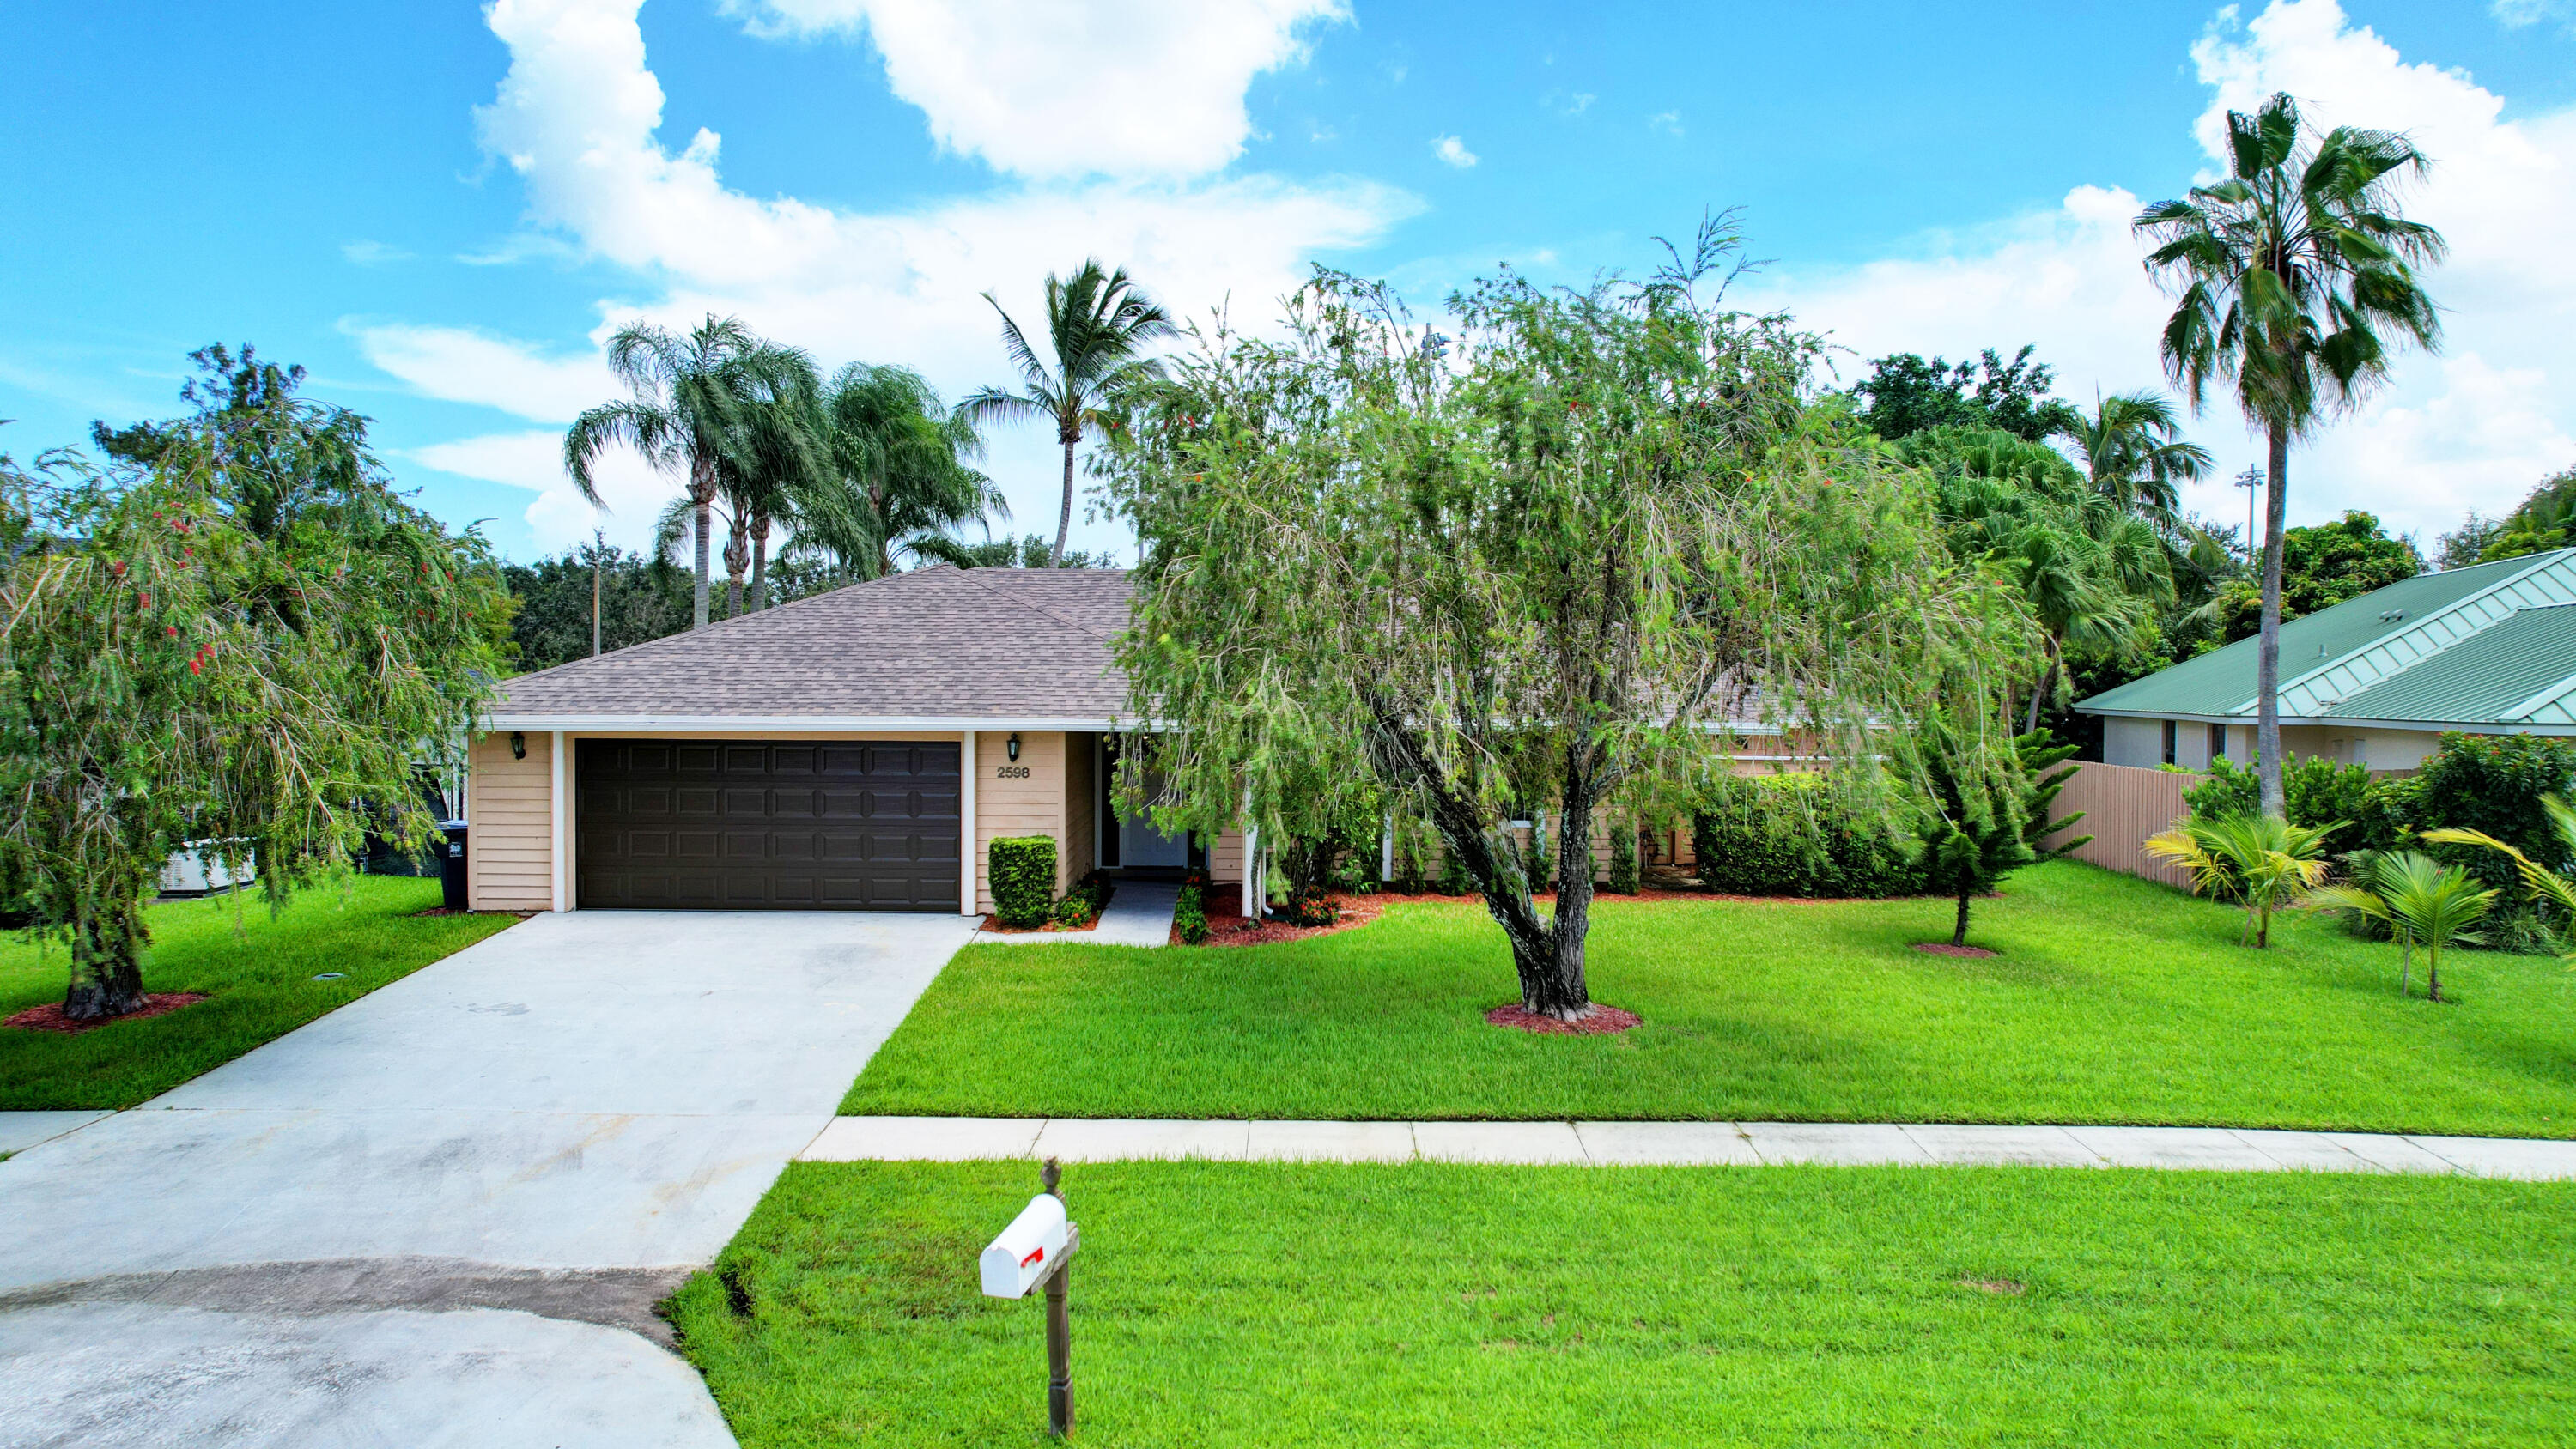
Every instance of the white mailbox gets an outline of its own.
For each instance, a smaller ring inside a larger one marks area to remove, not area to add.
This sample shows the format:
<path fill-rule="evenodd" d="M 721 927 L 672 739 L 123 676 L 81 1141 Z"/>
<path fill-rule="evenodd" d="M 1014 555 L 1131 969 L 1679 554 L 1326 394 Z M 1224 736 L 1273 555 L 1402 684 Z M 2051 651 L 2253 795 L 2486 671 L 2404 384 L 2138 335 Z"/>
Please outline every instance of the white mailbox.
<path fill-rule="evenodd" d="M 1068 1220 L 1062 1200 L 1051 1194 L 1040 1194 L 984 1249 L 979 1262 L 982 1290 L 985 1295 L 1012 1299 L 1023 1298 L 1058 1267 L 1066 1255 L 1068 1244 Z"/>

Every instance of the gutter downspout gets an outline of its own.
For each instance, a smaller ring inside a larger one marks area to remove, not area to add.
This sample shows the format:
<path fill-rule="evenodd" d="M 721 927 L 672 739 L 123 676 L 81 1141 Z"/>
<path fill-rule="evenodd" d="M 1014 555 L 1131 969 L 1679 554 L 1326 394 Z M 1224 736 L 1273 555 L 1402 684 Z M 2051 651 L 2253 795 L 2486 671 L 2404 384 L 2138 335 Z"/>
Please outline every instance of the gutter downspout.
<path fill-rule="evenodd" d="M 550 791 L 552 846 L 551 850 L 552 876 L 550 909 L 556 913 L 571 910 L 572 898 L 570 859 L 573 773 L 570 767 L 570 734 L 558 729 L 550 734 L 552 787 Z"/>
<path fill-rule="evenodd" d="M 978 731 L 971 729 L 961 731 L 961 846 L 960 915 L 971 918 L 979 917 L 977 893 L 977 852 L 978 838 L 976 788 L 978 769 L 976 761 Z"/>

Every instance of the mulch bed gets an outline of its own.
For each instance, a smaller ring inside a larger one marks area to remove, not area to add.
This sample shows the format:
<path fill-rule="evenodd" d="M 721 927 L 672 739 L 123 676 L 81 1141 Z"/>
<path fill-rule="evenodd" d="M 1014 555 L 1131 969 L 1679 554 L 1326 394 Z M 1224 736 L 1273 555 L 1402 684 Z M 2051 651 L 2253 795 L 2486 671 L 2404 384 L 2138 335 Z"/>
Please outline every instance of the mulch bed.
<path fill-rule="evenodd" d="M 142 1008 L 114 1017 L 86 1020 L 73 1020 L 66 1017 L 59 1002 L 29 1008 L 7 1018 L 0 1026 L 75 1035 L 104 1026 L 166 1015 L 207 999 L 206 992 L 149 993 Z"/>
<path fill-rule="evenodd" d="M 1423 903 L 1482 906 L 1482 896 L 1384 891 L 1333 899 L 1341 915 L 1333 925 L 1299 926 L 1274 921 L 1251 921 L 1240 915 L 1235 907 L 1240 895 L 1231 888 L 1206 892 L 1206 911 L 1210 932 L 1204 946 L 1240 946 L 1278 943 L 1349 930 L 1377 919 L 1390 904 Z M 1595 894 L 1595 901 L 1705 901 L 1719 898 L 1697 890 L 1647 887 L 1632 895 Z M 1553 911 L 1556 896 L 1553 891 L 1536 893 L 1532 899 L 1540 908 Z M 1169 944 L 1183 945 L 1175 929 Z"/>
<path fill-rule="evenodd" d="M 1589 1014 L 1580 1020 L 1571 1022 L 1526 1011 L 1519 1004 L 1506 1004 L 1490 1009 L 1483 1018 L 1491 1025 L 1538 1034 L 1617 1034 L 1641 1025 L 1641 1017 L 1634 1012 L 1595 1003 Z"/>
<path fill-rule="evenodd" d="M 1960 946 L 1944 943 L 1915 943 L 1911 948 L 1917 951 L 1935 955 L 1964 958 L 1994 958 L 1998 953 L 1990 949 L 1971 946 Z"/>
<path fill-rule="evenodd" d="M 988 914 L 983 917 L 982 930 L 994 933 L 1015 935 L 1057 933 L 1083 933 L 1096 930 L 1099 919 L 1096 915 L 1090 924 L 1079 927 L 1062 926 L 1050 921 L 1036 927 L 1016 927 L 1003 925 L 997 915 Z"/>

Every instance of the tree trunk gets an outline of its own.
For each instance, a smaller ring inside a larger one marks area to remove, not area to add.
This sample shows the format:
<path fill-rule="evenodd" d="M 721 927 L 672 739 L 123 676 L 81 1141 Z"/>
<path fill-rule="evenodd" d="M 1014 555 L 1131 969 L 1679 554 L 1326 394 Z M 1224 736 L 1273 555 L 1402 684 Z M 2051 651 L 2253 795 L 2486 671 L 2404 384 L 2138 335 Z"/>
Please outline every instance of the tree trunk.
<path fill-rule="evenodd" d="M 749 545 L 744 521 L 738 515 L 731 521 L 724 556 L 728 579 L 728 619 L 740 617 L 743 612 L 745 576 L 749 566 Z"/>
<path fill-rule="evenodd" d="M 2438 974 L 2439 946 L 2428 947 L 2428 1002 L 2438 1003 L 2442 1002 Z"/>
<path fill-rule="evenodd" d="M 2286 818 L 2278 697 L 2280 662 L 2281 597 L 2286 509 L 2287 432 L 2276 423 L 2269 428 L 2265 528 L 2261 578 L 2256 747 L 2262 813 L 2277 818 Z"/>
<path fill-rule="evenodd" d="M 1953 939 L 1951 943 L 1954 947 L 1965 947 L 1971 908 L 1971 891 L 1963 890 L 1957 901 Z"/>
<path fill-rule="evenodd" d="M 1567 822 L 1560 848 L 1585 854 L 1580 884 L 1560 893 L 1553 921 L 1539 917 L 1508 825 L 1484 820 L 1438 768 L 1400 716 L 1377 701 L 1371 743 L 1385 777 L 1420 782 L 1431 819 L 1450 855 L 1474 882 L 1491 915 L 1507 934 L 1526 1011 L 1576 1021 L 1590 1012 L 1585 969 L 1585 944 L 1591 895 L 1589 862 L 1591 805 L 1597 797 L 1600 771 L 1569 757 L 1565 806 Z"/>
<path fill-rule="evenodd" d="M 2401 998 L 2411 997 L 2411 938 L 2401 935 L 2402 954 L 2401 959 Z"/>
<path fill-rule="evenodd" d="M 1599 793 L 1596 770 L 1588 769 L 1583 750 L 1569 750 L 1562 793 L 1557 848 L 1557 892 L 1549 960 L 1540 1000 L 1534 1000 L 1529 981 L 1523 983 L 1525 1010 L 1574 1021 L 1590 1014 L 1586 954 L 1590 906 L 1593 900 L 1592 815 Z"/>
<path fill-rule="evenodd" d="M 766 578 L 767 544 L 773 521 L 765 514 L 755 518 L 752 527 L 752 553 L 750 595 L 750 609 L 755 612 L 765 609 L 767 601 Z"/>
<path fill-rule="evenodd" d="M 135 1011 L 146 1003 L 141 975 L 142 949 L 149 939 L 137 901 L 121 895 L 104 899 L 94 897 L 80 903 L 71 939 L 70 978 L 63 1003 L 64 1016 L 75 1021 L 103 1020 Z"/>
<path fill-rule="evenodd" d="M 1067 439 L 1063 441 L 1064 455 L 1059 525 L 1047 566 L 1052 569 L 1061 567 L 1069 534 L 1071 504 L 1073 500 L 1075 460 L 1077 440 Z"/>
<path fill-rule="evenodd" d="M 2023 734 L 2030 734 L 2038 729 L 2043 701 L 2051 695 L 2059 666 L 2060 651 L 2054 635 L 2044 635 L 2043 640 L 2047 661 L 2042 677 L 2029 703 Z"/>
<path fill-rule="evenodd" d="M 699 477 L 692 480 L 694 566 L 693 629 L 702 630 L 709 626 L 711 598 L 711 556 L 710 543 L 712 490 L 703 477 L 705 469 L 701 464 Z"/>

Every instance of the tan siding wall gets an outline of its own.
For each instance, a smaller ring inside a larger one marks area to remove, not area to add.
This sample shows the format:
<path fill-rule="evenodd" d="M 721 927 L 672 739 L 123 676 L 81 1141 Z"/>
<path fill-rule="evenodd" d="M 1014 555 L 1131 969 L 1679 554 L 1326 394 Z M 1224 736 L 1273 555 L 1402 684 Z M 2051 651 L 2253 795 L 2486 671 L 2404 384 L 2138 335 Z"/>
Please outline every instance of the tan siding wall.
<path fill-rule="evenodd" d="M 474 910 L 519 911 L 552 909 L 551 734 L 540 731 L 525 732 L 526 759 L 512 758 L 508 732 L 482 734 L 469 749 L 468 818 L 468 907 Z"/>
<path fill-rule="evenodd" d="M 1231 827 L 1217 835 L 1208 853 L 1208 874 L 1212 884 L 1227 884 L 1239 889 L 1244 877 L 1246 840 L 1244 831 L 1239 827 Z"/>
<path fill-rule="evenodd" d="M 1096 733 L 1070 733 L 1066 738 L 1065 837 L 1060 846 L 1060 892 L 1096 866 L 1097 828 L 1097 808 Z"/>
<path fill-rule="evenodd" d="M 2090 763 L 2082 765 L 2054 801 L 2051 819 L 2061 819 L 2080 810 L 2084 818 L 2067 829 L 2066 835 L 2092 835 L 2095 839 L 2073 852 L 2073 858 L 2187 889 L 2190 877 L 2179 868 L 2149 860 L 2143 848 L 2144 841 L 2187 816 L 2183 793 L 2207 777 L 2157 769 Z"/>
<path fill-rule="evenodd" d="M 1065 841 L 1066 736 L 1061 732 L 1020 731 L 1022 750 L 1018 762 L 1008 760 L 1006 746 L 1009 731 L 982 731 L 977 734 L 976 822 L 975 859 L 978 910 L 991 912 L 988 846 L 995 837 L 1049 835 L 1057 839 L 1061 891 L 1066 858 Z M 1002 770 L 1027 769 L 1026 778 L 1004 778 Z"/>

